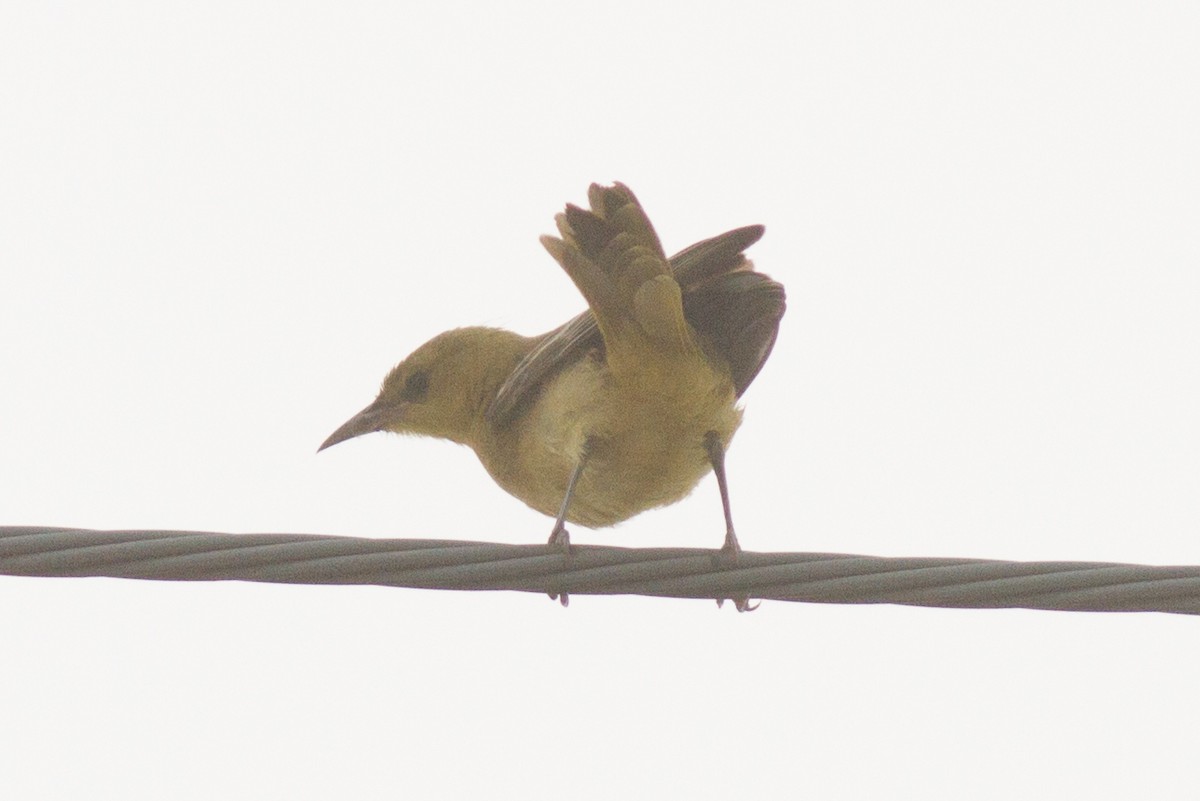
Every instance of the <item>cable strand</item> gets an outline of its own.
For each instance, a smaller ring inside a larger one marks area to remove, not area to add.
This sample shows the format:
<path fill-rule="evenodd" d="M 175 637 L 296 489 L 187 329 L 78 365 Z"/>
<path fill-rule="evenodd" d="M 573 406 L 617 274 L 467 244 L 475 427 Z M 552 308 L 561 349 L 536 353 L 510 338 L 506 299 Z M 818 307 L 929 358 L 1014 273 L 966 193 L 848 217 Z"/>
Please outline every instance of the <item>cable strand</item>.
<path fill-rule="evenodd" d="M 1021 562 L 951 558 L 882 557 L 821 553 L 741 553 L 736 560 L 719 551 L 690 548 L 625 548 L 576 544 L 569 555 L 556 546 L 417 539 L 378 539 L 296 534 L 236 534 L 178 531 L 118 531 L 13 526 L 0 528 L 0 576 L 101 577 L 180 581 L 235 580 L 290 584 L 369 585 L 452 590 L 496 590 L 579 595 L 631 594 L 664 597 L 721 599 L 742 598 L 818 603 L 887 604 L 956 608 L 1019 608 L 1071 611 L 1151 611 L 1200 615 L 1200 567 L 1083 562 Z"/>

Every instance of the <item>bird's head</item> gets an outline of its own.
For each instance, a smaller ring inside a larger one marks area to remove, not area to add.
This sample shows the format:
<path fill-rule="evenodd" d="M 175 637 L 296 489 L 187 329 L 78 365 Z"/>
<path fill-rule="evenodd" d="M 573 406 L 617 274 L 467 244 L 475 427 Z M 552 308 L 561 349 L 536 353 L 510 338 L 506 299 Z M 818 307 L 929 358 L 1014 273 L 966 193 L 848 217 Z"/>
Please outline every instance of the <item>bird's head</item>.
<path fill-rule="evenodd" d="M 335 431 L 320 445 L 319 451 L 351 438 L 378 431 L 434 436 L 472 445 L 484 423 L 484 411 L 513 364 L 517 335 L 497 329 L 473 327 L 450 330 L 434 337 L 393 368 L 385 378 L 376 399 Z"/>

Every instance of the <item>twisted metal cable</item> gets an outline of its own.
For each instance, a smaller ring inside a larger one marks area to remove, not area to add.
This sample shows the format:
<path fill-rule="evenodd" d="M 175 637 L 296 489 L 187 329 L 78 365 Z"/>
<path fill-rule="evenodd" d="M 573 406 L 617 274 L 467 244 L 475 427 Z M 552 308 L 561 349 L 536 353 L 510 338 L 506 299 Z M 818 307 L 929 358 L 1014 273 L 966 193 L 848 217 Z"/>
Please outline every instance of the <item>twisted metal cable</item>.
<path fill-rule="evenodd" d="M 103 531 L 38 527 L 0 527 L 0 575 L 74 577 L 90 576 L 185 581 L 237 580 L 297 584 L 364 584 L 431 589 L 524 591 L 551 594 L 633 594 L 679 598 L 742 599 L 748 598 L 824 603 L 889 604 L 960 608 L 1020 608 L 1073 611 L 1150 611 L 1200 615 L 1200 567 L 1077 562 L 1018 562 L 948 558 L 892 558 L 820 553 L 741 553 L 737 560 L 718 551 L 689 548 L 626 548 L 576 545 L 569 555 L 552 546 L 434 540 L 376 539 L 294 534 L 232 534 L 174 531 Z"/>

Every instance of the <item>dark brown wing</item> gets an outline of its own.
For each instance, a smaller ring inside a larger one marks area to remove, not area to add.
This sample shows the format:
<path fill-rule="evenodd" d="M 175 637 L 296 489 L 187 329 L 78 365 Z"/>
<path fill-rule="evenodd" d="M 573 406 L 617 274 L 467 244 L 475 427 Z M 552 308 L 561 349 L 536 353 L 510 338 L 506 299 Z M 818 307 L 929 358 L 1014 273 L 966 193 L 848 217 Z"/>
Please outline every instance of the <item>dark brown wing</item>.
<path fill-rule="evenodd" d="M 783 286 L 765 275 L 748 270 L 740 270 L 717 276 L 683 293 L 684 314 L 689 324 L 700 336 L 701 340 L 728 363 L 738 398 L 742 395 L 761 369 L 772 349 L 777 337 L 779 324 L 786 308 L 786 298 Z"/>
<path fill-rule="evenodd" d="M 684 315 L 709 346 L 729 361 L 739 396 L 758 372 L 770 351 L 784 308 L 783 287 L 765 276 L 744 269 L 748 263 L 742 252 L 764 235 L 764 226 L 756 225 L 736 229 L 695 244 L 671 257 L 670 262 L 676 279 L 684 291 Z M 521 415 L 536 398 L 540 387 L 551 377 L 593 350 L 603 351 L 603 338 L 589 309 L 557 329 L 544 335 L 503 384 L 487 410 L 486 417 L 493 425 L 504 426 Z M 768 294 L 758 281 L 725 282 L 734 275 L 756 276 L 777 289 L 773 306 L 766 301 Z M 729 320 L 721 320 L 721 303 L 731 303 Z M 752 353 L 761 354 L 752 367 L 740 367 Z M 746 315 L 765 313 L 763 320 L 757 323 Z M 739 290 L 749 292 L 746 296 L 739 295 Z M 693 312 L 700 322 L 693 321 Z"/>

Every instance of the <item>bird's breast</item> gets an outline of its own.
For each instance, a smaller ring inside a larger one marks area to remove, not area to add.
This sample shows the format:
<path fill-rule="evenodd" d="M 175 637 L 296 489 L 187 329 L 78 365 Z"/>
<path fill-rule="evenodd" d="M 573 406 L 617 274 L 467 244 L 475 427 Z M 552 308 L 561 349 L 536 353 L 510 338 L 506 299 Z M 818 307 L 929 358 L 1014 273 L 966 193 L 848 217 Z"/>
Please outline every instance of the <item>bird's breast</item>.
<path fill-rule="evenodd" d="M 612 374 L 601 360 L 583 359 L 546 385 L 534 406 L 488 448 L 476 448 L 486 468 L 503 488 L 543 514 L 557 516 L 570 476 L 578 464 L 585 463 L 567 514 L 568 521 L 591 527 L 610 526 L 649 509 L 683 499 L 711 468 L 704 443 L 707 433 L 714 430 L 727 445 L 742 419 L 731 380 L 702 359 L 676 360 L 673 364 L 639 370 L 632 377 L 620 378 Z"/>

